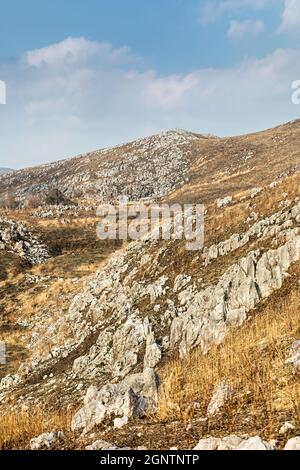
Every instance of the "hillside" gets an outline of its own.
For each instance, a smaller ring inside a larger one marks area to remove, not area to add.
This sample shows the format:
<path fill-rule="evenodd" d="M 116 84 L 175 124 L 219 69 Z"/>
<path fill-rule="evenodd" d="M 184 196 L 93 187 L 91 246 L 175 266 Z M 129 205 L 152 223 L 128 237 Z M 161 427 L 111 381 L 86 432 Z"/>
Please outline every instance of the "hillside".
<path fill-rule="evenodd" d="M 19 171 L 0 179 L 1 194 L 13 189 L 22 202 L 32 194 L 43 194 L 51 187 L 61 188 L 78 206 L 6 209 L 0 220 L 0 332 L 7 349 L 8 362 L 0 367 L 0 447 L 5 448 L 104 448 L 190 449 L 283 448 L 290 438 L 289 446 L 299 446 L 300 426 L 300 311 L 299 292 L 300 270 L 300 120 L 260 133 L 224 139 L 176 131 L 41 167 Z M 197 251 L 186 251 L 185 240 L 157 240 L 152 234 L 139 241 L 98 240 L 96 236 L 97 217 L 92 207 L 101 200 L 112 200 L 125 192 L 134 200 L 148 198 L 166 202 L 205 202 L 205 246 Z M 55 430 L 54 434 L 32 439 Z"/>
<path fill-rule="evenodd" d="M 93 204 L 98 201 L 115 200 L 119 195 L 127 194 L 131 200 L 138 200 L 142 198 L 152 198 L 157 199 L 174 193 L 173 198 L 179 197 L 181 202 L 193 199 L 208 202 L 233 191 L 245 191 L 257 186 L 266 185 L 299 169 L 300 120 L 267 131 L 239 137 L 225 138 L 210 137 L 182 131 L 172 131 L 136 141 L 110 149 L 96 151 L 88 154 L 46 165 L 17 171 L 0 180 L 0 195 L 12 190 L 23 201 L 31 195 L 39 195 L 43 197 L 50 188 L 58 188 L 72 200 Z"/>
<path fill-rule="evenodd" d="M 12 169 L 6 168 L 0 168 L 0 175 L 6 174 L 13 171 Z"/>

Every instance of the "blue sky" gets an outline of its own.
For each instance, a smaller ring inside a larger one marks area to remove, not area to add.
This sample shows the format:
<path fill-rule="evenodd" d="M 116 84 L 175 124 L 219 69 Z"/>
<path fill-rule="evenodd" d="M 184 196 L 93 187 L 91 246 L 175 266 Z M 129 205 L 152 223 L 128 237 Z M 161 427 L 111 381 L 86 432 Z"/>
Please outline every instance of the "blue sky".
<path fill-rule="evenodd" d="M 0 79 L 7 83 L 7 105 L 0 105 L 0 165 L 17 168 L 51 161 L 176 127 L 222 135 L 240 134 L 265 128 L 299 117 L 300 107 L 291 104 L 291 82 L 300 78 L 300 0 L 99 0 L 0 0 L 1 13 L 0 46 Z"/>

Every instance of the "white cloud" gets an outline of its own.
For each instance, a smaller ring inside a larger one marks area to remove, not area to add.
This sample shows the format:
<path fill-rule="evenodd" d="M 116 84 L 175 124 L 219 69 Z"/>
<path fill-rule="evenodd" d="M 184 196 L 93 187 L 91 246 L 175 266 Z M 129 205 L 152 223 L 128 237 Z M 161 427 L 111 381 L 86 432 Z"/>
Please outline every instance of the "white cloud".
<path fill-rule="evenodd" d="M 295 32 L 300 33 L 300 0 L 285 0 L 284 3 L 284 11 L 283 11 L 281 24 L 279 28 L 279 32 L 290 33 L 290 32 L 294 33 Z"/>
<path fill-rule="evenodd" d="M 163 109 L 168 109 L 180 106 L 184 101 L 187 94 L 198 85 L 198 81 L 194 74 L 190 74 L 181 77 L 177 76 L 157 77 L 153 74 L 148 75 L 148 79 L 143 91 L 143 95 L 145 100 L 146 105 L 156 108 L 160 107 Z"/>
<path fill-rule="evenodd" d="M 162 75 L 154 70 L 148 70 L 132 58 L 127 62 L 122 54 L 115 54 L 119 49 L 107 45 L 105 59 L 99 51 L 99 43 L 94 43 L 91 49 L 98 51 L 87 61 L 82 51 L 90 43 L 73 38 L 72 61 L 69 57 L 65 41 L 59 44 L 50 47 L 31 55 L 31 66 L 23 63 L 14 66 L 8 84 L 12 99 L 4 111 L 9 112 L 9 118 L 0 123 L 2 131 L 1 154 L 15 161 L 2 162 L 2 166 L 22 166 L 54 160 L 109 145 L 115 144 L 150 133 L 172 128 L 179 127 L 201 132 L 210 132 L 223 135 L 255 130 L 295 118 L 300 109 L 290 103 L 291 83 L 300 77 L 300 50 L 279 50 L 261 60 L 249 59 L 234 67 L 222 68 L 198 69 L 184 75 Z"/>
<path fill-rule="evenodd" d="M 120 63 L 131 61 L 129 49 L 127 47 L 115 48 L 110 44 L 106 42 L 102 42 L 90 41 L 84 38 L 77 38 L 69 37 L 63 41 L 46 47 L 27 52 L 26 59 L 28 65 L 39 67 L 43 65 L 47 65 L 51 67 L 71 66 L 80 63 L 86 63 L 96 58 L 106 62 L 115 63 L 119 64 Z"/>
<path fill-rule="evenodd" d="M 225 14 L 234 14 L 238 12 L 243 9 L 247 8 L 256 10 L 260 10 L 273 0 L 208 0 L 201 4 L 199 20 L 201 24 L 205 25 L 213 23 Z"/>
<path fill-rule="evenodd" d="M 256 36 L 264 30 L 265 26 L 263 21 L 259 20 L 247 20 L 241 21 L 235 20 L 231 20 L 229 28 L 227 34 L 229 38 L 234 39 L 240 39 L 246 36 Z"/>

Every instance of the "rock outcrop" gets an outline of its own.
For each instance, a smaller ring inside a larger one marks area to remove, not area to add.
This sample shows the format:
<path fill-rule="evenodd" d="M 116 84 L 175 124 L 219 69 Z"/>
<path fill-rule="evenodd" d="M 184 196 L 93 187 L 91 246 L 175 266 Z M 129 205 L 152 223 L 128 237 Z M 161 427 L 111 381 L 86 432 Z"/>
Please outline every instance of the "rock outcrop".
<path fill-rule="evenodd" d="M 31 439 L 30 444 L 31 451 L 32 450 L 40 450 L 49 449 L 55 445 L 56 445 L 64 441 L 64 435 L 62 431 L 53 431 L 49 433 L 45 433 L 35 438 Z"/>
<path fill-rule="evenodd" d="M 43 244 L 39 242 L 37 238 L 31 234 L 26 225 L 23 223 L 4 218 L 0 218 L 0 250 L 10 251 L 16 254 L 31 264 L 42 264 L 49 256 L 46 248 Z"/>
<path fill-rule="evenodd" d="M 295 340 L 290 349 L 290 355 L 288 359 L 286 360 L 286 364 L 290 364 L 293 368 L 295 374 L 296 373 L 300 370 L 300 340 Z"/>
<path fill-rule="evenodd" d="M 44 196 L 49 189 L 58 186 L 63 193 L 72 200 L 80 193 L 80 197 L 98 202 L 115 200 L 125 194 L 132 200 L 163 197 L 179 185 L 185 183 L 190 164 L 190 145 L 195 141 L 208 138 L 184 131 L 176 130 L 163 133 L 109 149 L 100 150 L 71 159 L 57 162 L 29 169 L 16 171 L 0 178 L 0 193 L 13 187 L 20 200 L 26 202 L 27 197 L 32 195 Z"/>
<path fill-rule="evenodd" d="M 283 282 L 286 277 L 289 266 L 300 258 L 300 236 L 297 229 L 288 234 L 289 241 L 275 250 L 270 250 L 262 254 L 258 251 L 252 252 L 228 269 L 215 286 L 211 286 L 196 295 L 188 307 L 184 315 L 180 315 L 173 320 L 171 327 L 170 344 L 172 348 L 179 348 L 181 355 L 186 354 L 192 347 L 200 346 L 204 352 L 208 350 L 210 344 L 214 343 L 218 344 L 222 341 L 226 332 L 226 327 L 232 325 L 239 326 L 246 320 L 248 312 L 254 308 L 261 300 L 266 298 L 274 291 L 281 288 Z"/>
<path fill-rule="evenodd" d="M 74 416 L 72 422 L 72 430 L 74 431 L 83 429 L 84 433 L 88 432 L 95 426 L 100 424 L 105 420 L 113 420 L 113 418 L 139 418 L 148 413 L 155 412 L 158 398 L 158 390 L 157 377 L 152 369 L 145 369 L 144 373 L 138 374 L 130 375 L 122 382 L 118 384 L 106 384 L 99 392 L 95 386 L 89 388 L 84 399 L 84 406 Z"/>
<path fill-rule="evenodd" d="M 213 393 L 213 395 L 207 409 L 207 414 L 210 418 L 211 417 L 219 413 L 226 404 L 228 404 L 233 397 L 233 391 L 229 384 L 224 380 L 219 384 L 218 384 Z"/>
<path fill-rule="evenodd" d="M 271 450 L 275 450 L 275 446 L 270 443 L 265 441 L 258 436 L 252 437 L 246 439 L 235 435 L 231 435 L 223 438 L 209 438 L 200 440 L 196 447 L 194 447 L 194 450 L 203 451 L 209 451 L 216 450 L 220 451 L 229 450 L 263 450 L 267 451 Z"/>
<path fill-rule="evenodd" d="M 299 451 L 300 449 L 300 435 L 289 440 L 286 444 L 284 448 L 284 450 L 293 451 Z"/>
<path fill-rule="evenodd" d="M 279 223 L 280 229 L 274 238 L 277 248 L 251 251 L 225 270 L 217 282 L 201 289 L 189 275 L 179 274 L 172 282 L 167 276 L 157 273 L 157 260 L 173 241 L 157 251 L 157 241 L 150 238 L 131 243 L 125 251 L 111 259 L 105 268 L 89 279 L 85 289 L 72 300 L 68 312 L 50 325 L 46 318 L 40 319 L 33 332 L 31 344 L 32 358 L 20 372 L 16 381 L 3 379 L 2 391 L 22 382 L 23 369 L 27 375 L 38 372 L 43 377 L 46 370 L 68 357 L 73 357 L 71 367 L 61 380 L 73 384 L 73 391 L 83 381 L 88 384 L 115 385 L 142 367 L 149 368 L 157 367 L 162 357 L 170 351 L 179 351 L 182 356 L 198 345 L 205 354 L 212 345 L 221 343 L 229 327 L 241 325 L 247 319 L 249 314 L 259 303 L 281 287 L 288 274 L 289 267 L 300 258 L 300 236 L 297 224 L 300 206 L 297 202 L 289 211 L 292 225 L 286 228 L 287 217 L 286 210 L 274 218 L 274 223 Z M 144 266 L 145 261 L 152 270 L 152 282 L 147 284 L 134 277 L 138 265 Z M 88 337 L 94 338 L 81 353 L 75 353 Z M 42 347 L 48 337 L 54 345 L 50 351 Z M 140 308 L 140 303 L 148 305 L 147 315 Z"/>

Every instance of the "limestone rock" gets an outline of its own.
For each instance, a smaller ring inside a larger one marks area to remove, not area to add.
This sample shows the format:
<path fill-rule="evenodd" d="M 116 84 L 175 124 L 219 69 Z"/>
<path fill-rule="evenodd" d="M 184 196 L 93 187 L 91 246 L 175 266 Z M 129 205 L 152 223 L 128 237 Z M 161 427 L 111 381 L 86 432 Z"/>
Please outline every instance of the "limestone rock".
<path fill-rule="evenodd" d="M 1 249 L 15 252 L 19 256 L 31 264 L 40 264 L 44 262 L 49 258 L 49 254 L 44 244 L 43 244 L 34 236 L 32 234 L 24 223 L 5 218 L 0 218 L 0 241 Z"/>
<path fill-rule="evenodd" d="M 220 198 L 216 200 L 216 204 L 218 208 L 222 208 L 225 207 L 231 203 L 233 199 L 232 196 L 227 196 L 229 197 L 222 198 L 224 199 Z"/>
<path fill-rule="evenodd" d="M 298 372 L 296 371 L 300 370 L 300 340 L 295 340 L 290 349 L 290 356 L 286 361 L 285 360 L 286 364 L 291 364 L 295 372 Z"/>
<path fill-rule="evenodd" d="M 113 444 L 109 442 L 101 440 L 98 440 L 96 441 L 90 445 L 86 446 L 85 449 L 89 451 L 109 450 L 117 450 L 118 448 Z"/>
<path fill-rule="evenodd" d="M 227 325 L 240 326 L 247 318 L 248 312 L 255 308 L 262 298 L 266 298 L 273 292 L 281 287 L 289 266 L 300 258 L 300 237 L 297 232 L 292 231 L 291 237 L 285 244 L 274 250 L 270 250 L 261 255 L 259 251 L 251 252 L 236 264 L 232 266 L 222 275 L 217 284 L 198 292 L 187 306 L 186 313 L 173 319 L 171 326 L 170 343 L 170 349 L 179 349 L 180 355 L 183 356 L 193 348 L 199 345 L 205 353 L 213 343 L 218 344 L 222 341 L 226 333 Z"/>
<path fill-rule="evenodd" d="M 231 435 L 223 438 L 213 438 L 201 439 L 197 445 L 194 450 L 237 450 L 275 450 L 275 448 L 272 444 L 262 440 L 259 436 L 252 437 L 248 439 L 245 439 L 235 435 Z"/>
<path fill-rule="evenodd" d="M 197 445 L 194 449 L 195 450 L 205 451 L 205 450 L 209 451 L 216 450 L 233 450 L 237 448 L 243 441 L 243 439 L 242 438 L 235 435 L 231 435 L 223 438 L 213 438 L 213 437 L 205 439 L 201 439 Z"/>
<path fill-rule="evenodd" d="M 152 368 L 148 368 L 143 371 L 143 373 L 139 373 L 130 375 L 124 379 L 124 383 L 126 383 L 133 391 L 138 398 L 137 403 L 137 407 L 136 409 L 138 416 L 143 416 L 147 412 L 152 413 L 156 411 L 158 400 L 158 390 L 159 380 L 157 375 Z"/>
<path fill-rule="evenodd" d="M 285 446 L 284 449 L 285 450 L 295 451 L 296 450 L 300 450 L 300 435 L 289 440 L 288 441 Z"/>
<path fill-rule="evenodd" d="M 174 282 L 174 286 L 173 290 L 175 293 L 181 290 L 191 281 L 191 277 L 187 275 L 183 274 L 181 274 L 177 276 Z"/>
<path fill-rule="evenodd" d="M 295 428 L 291 423 L 287 422 L 285 422 L 281 427 L 279 430 L 279 434 L 286 434 L 295 429 Z"/>
<path fill-rule="evenodd" d="M 122 382 L 118 384 L 107 384 L 98 391 L 96 387 L 90 387 L 88 390 L 84 400 L 84 406 L 73 416 L 71 427 L 73 431 L 83 429 L 85 433 L 91 431 L 93 427 L 102 423 L 104 419 L 108 419 L 119 418 L 123 419 L 136 418 L 144 416 L 146 412 L 151 412 L 156 409 L 158 392 L 157 389 L 157 379 L 153 369 L 147 369 L 142 373 L 129 376 Z"/>
<path fill-rule="evenodd" d="M 129 420 L 127 416 L 125 416 L 121 418 L 115 418 L 113 424 L 114 424 L 114 428 L 119 429 L 127 425 Z"/>
<path fill-rule="evenodd" d="M 236 450 L 275 450 L 275 448 L 272 444 L 261 439 L 259 436 L 255 436 L 243 441 L 238 447 Z"/>
<path fill-rule="evenodd" d="M 54 431 L 49 433 L 45 433 L 35 438 L 31 439 L 30 444 L 31 451 L 32 450 L 37 450 L 48 449 L 59 442 L 63 442 L 64 440 L 64 436 L 63 432 L 59 431 Z"/>
<path fill-rule="evenodd" d="M 149 332 L 146 339 L 146 347 L 144 359 L 144 367 L 145 369 L 149 368 L 153 368 L 160 362 L 162 355 L 161 347 L 159 346 L 155 340 L 154 334 L 151 328 L 149 328 Z"/>
<path fill-rule="evenodd" d="M 137 402 L 137 398 L 133 391 L 126 384 L 120 383 L 122 384 L 106 384 L 101 390 L 95 394 L 91 394 L 90 388 L 85 398 L 84 405 L 75 415 L 72 420 L 71 428 L 73 431 L 81 429 L 84 429 L 84 433 L 91 431 L 94 426 L 101 424 L 106 417 L 110 418 L 115 416 L 118 417 L 129 417 L 136 416 Z"/>
<path fill-rule="evenodd" d="M 208 406 L 207 411 L 207 415 L 211 417 L 219 413 L 224 406 L 232 399 L 233 395 L 233 391 L 227 382 L 224 379 L 215 389 L 212 398 Z"/>

